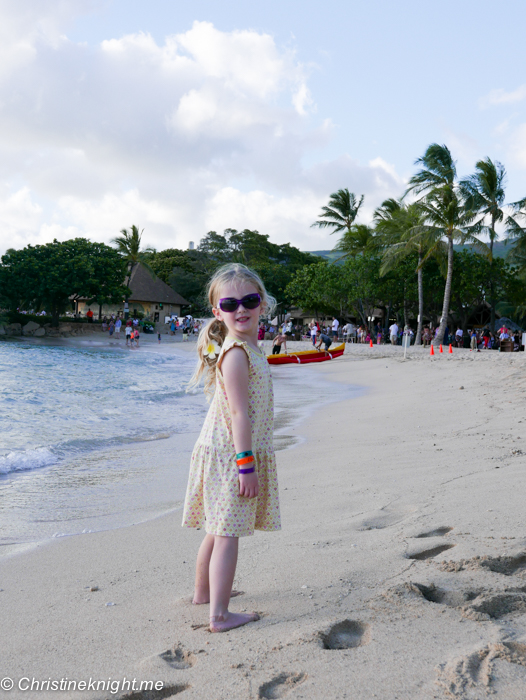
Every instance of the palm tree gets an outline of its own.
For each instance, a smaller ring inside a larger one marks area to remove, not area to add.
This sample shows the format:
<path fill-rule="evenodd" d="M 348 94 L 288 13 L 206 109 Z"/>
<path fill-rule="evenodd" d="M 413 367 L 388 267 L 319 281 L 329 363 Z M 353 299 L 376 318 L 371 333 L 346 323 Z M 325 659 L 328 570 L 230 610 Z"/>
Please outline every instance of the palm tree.
<path fill-rule="evenodd" d="M 343 253 L 339 260 L 348 256 L 355 256 L 366 251 L 373 251 L 377 249 L 379 240 L 375 233 L 374 229 L 364 224 L 352 224 L 348 230 L 345 230 L 342 236 L 334 248 L 334 250 Z"/>
<path fill-rule="evenodd" d="M 418 321 L 415 345 L 421 345 L 424 307 L 423 284 L 423 268 L 427 260 L 432 256 L 442 258 L 445 254 L 445 245 L 440 239 L 431 234 L 425 226 L 425 217 L 418 203 L 404 205 L 401 200 L 390 199 L 384 201 L 374 214 L 374 219 L 376 223 L 376 229 L 382 238 L 385 246 L 380 274 L 384 275 L 397 266 L 400 261 L 416 251 L 418 258 L 417 268 L 418 300 Z"/>
<path fill-rule="evenodd" d="M 356 196 L 347 189 L 341 189 L 330 195 L 328 206 L 322 207 L 322 212 L 319 220 L 313 223 L 311 227 L 327 228 L 328 227 L 333 228 L 332 234 L 342 231 L 350 231 L 364 200 L 363 194 L 357 202 Z"/>
<path fill-rule="evenodd" d="M 419 203 L 425 223 L 421 232 L 438 240 L 446 239 L 447 247 L 447 270 L 442 313 L 439 329 L 433 343 L 438 345 L 443 342 L 449 311 L 453 271 L 453 241 L 469 242 L 485 250 L 489 249 L 475 237 L 469 227 L 475 215 L 466 207 L 456 181 L 456 165 L 447 146 L 434 143 L 429 146 L 423 156 L 417 160 L 415 164 L 422 164 L 422 169 L 410 179 L 408 188 L 404 196 L 411 192 L 423 195 Z"/>
<path fill-rule="evenodd" d="M 504 214 L 503 210 L 505 197 L 505 188 L 506 172 L 504 166 L 498 161 L 494 163 L 488 156 L 486 159 L 477 161 L 475 168 L 475 173 L 460 181 L 459 189 L 465 201 L 466 207 L 481 216 L 475 223 L 474 228 L 489 236 L 490 288 L 491 320 L 491 331 L 495 332 L 495 308 L 493 264 L 493 245 L 499 239 L 495 226 L 504 220 Z"/>
<path fill-rule="evenodd" d="M 138 226 L 132 225 L 129 230 L 124 228 L 120 230 L 121 236 L 110 241 L 117 246 L 117 249 L 130 264 L 129 271 L 135 263 L 141 263 L 151 271 L 146 255 L 149 253 L 155 253 L 155 249 L 151 248 L 140 250 L 141 240 L 144 229 L 139 232 Z"/>
<path fill-rule="evenodd" d="M 518 273 L 523 279 L 526 278 L 526 226 L 521 226 L 519 220 L 526 220 L 526 198 L 521 200 L 510 205 L 513 210 L 513 214 L 507 217 L 506 221 L 507 233 L 512 239 L 512 247 L 508 254 L 507 258 L 516 268 Z"/>
<path fill-rule="evenodd" d="M 117 246 L 117 250 L 127 262 L 127 276 L 124 283 L 128 285 L 134 265 L 139 264 L 143 265 L 154 279 L 156 275 L 148 261 L 147 255 L 156 252 L 155 249 L 149 247 L 141 250 L 141 240 L 144 229 L 139 232 L 138 226 L 132 225 L 129 230 L 124 228 L 120 231 L 121 235 L 110 241 Z M 128 296 L 125 296 L 125 316 L 127 319 L 127 310 Z M 101 307 L 99 307 L 99 319 L 101 315 Z"/>

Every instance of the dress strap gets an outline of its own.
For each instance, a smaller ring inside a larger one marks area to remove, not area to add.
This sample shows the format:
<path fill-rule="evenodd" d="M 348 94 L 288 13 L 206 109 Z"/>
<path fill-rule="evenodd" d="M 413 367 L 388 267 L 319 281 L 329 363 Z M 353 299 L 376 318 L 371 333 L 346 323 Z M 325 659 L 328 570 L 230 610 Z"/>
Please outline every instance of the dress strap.
<path fill-rule="evenodd" d="M 219 370 L 225 355 L 228 351 L 234 347 L 241 347 L 245 352 L 247 356 L 250 365 L 252 364 L 252 360 L 250 350 L 246 341 L 241 341 L 231 338 L 227 337 L 224 342 L 220 351 L 216 366 Z"/>

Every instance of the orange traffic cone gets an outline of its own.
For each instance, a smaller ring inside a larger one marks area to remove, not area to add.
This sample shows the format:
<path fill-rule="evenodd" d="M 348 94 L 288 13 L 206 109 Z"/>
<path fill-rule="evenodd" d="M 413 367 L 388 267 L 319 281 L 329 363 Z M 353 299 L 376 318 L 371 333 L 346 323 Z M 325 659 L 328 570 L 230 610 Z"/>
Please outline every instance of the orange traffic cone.
<path fill-rule="evenodd" d="M 441 343 L 439 347 L 439 352 L 442 353 L 443 353 L 443 347 Z"/>
<path fill-rule="evenodd" d="M 449 354 L 453 354 L 452 345 L 453 344 L 449 344 Z"/>
<path fill-rule="evenodd" d="M 370 346 L 372 349 L 373 345 L 373 341 L 374 340 L 370 339 Z"/>
<path fill-rule="evenodd" d="M 431 343 L 430 350 L 430 356 L 434 356 L 435 352 L 434 351 L 434 347 Z"/>

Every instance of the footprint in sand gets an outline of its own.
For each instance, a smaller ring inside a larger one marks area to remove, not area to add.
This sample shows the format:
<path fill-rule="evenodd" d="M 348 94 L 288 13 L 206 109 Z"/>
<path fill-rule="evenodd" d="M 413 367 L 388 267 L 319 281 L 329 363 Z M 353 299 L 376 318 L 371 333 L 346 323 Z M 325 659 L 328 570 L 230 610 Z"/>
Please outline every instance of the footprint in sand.
<path fill-rule="evenodd" d="M 441 664 L 437 669 L 438 673 L 437 683 L 444 688 L 449 695 L 455 697 L 465 697 L 469 689 L 484 687 L 489 692 L 496 692 L 491 689 L 494 662 L 497 658 L 510 663 L 526 667 L 526 644 L 509 641 L 489 645 L 470 654 L 458 657 L 445 664 Z"/>
<path fill-rule="evenodd" d="M 526 573 L 526 552 L 522 552 L 512 556 L 499 556 L 495 557 L 485 556 L 477 556 L 467 560 L 443 562 L 440 567 L 443 571 L 452 572 L 457 572 L 467 570 L 487 569 L 493 572 L 509 576 L 518 575 L 523 577 Z"/>
<path fill-rule="evenodd" d="M 418 508 L 411 506 L 402 506 L 398 509 L 394 509 L 384 508 L 378 511 L 372 513 L 365 519 L 361 523 L 358 528 L 359 531 L 378 530 L 384 529 L 403 521 L 415 512 Z"/>
<path fill-rule="evenodd" d="M 429 586 L 417 583 L 407 585 L 414 586 L 427 601 L 452 607 L 461 607 L 480 596 L 483 592 L 483 589 L 462 591 L 463 590 L 450 590 L 442 589 L 433 585 Z"/>
<path fill-rule="evenodd" d="M 468 655 L 458 657 L 445 664 L 438 666 L 437 671 L 439 675 L 437 682 L 439 686 L 442 686 L 451 697 L 465 697 L 466 691 L 470 688 L 483 686 L 488 689 L 491 681 L 492 661 L 495 658 L 491 649 L 487 647 Z"/>
<path fill-rule="evenodd" d="M 408 554 L 407 558 L 414 560 L 426 560 L 435 557 L 443 552 L 448 550 L 454 547 L 454 544 L 441 544 L 412 554 Z"/>
<path fill-rule="evenodd" d="M 195 665 L 197 659 L 193 653 L 183 649 L 179 644 L 159 655 L 160 658 L 173 668 L 178 669 L 188 669 Z"/>
<path fill-rule="evenodd" d="M 353 648 L 365 645 L 369 643 L 371 638 L 370 627 L 366 624 L 359 621 L 351 620 L 347 619 L 334 625 L 325 633 L 320 633 L 319 638 L 324 649 L 339 650 Z"/>
<path fill-rule="evenodd" d="M 444 536 L 453 530 L 453 528 L 445 526 L 443 527 L 439 527 L 419 534 L 414 537 L 417 538 L 423 538 L 440 537 Z"/>
<path fill-rule="evenodd" d="M 511 591 L 485 596 L 481 596 L 480 600 L 475 599 L 465 612 L 463 616 L 478 620 L 499 619 L 509 615 L 518 614 L 522 615 L 526 613 L 526 593 L 520 590 L 515 592 Z"/>
<path fill-rule="evenodd" d="M 124 695 L 118 697 L 118 700 L 163 700 L 167 698 L 170 698 L 186 690 L 191 686 L 182 684 L 175 685 L 171 684 L 172 685 L 166 685 L 160 690 L 145 690 L 137 691 Z"/>
<path fill-rule="evenodd" d="M 260 686 L 259 690 L 258 697 L 270 700 L 281 698 L 302 683 L 307 678 L 306 674 L 302 673 L 291 674 L 287 673 L 282 673 L 270 681 Z"/>
<path fill-rule="evenodd" d="M 405 594 L 415 594 L 430 602 L 455 608 L 460 610 L 463 617 L 477 621 L 496 620 L 510 615 L 526 613 L 526 588 L 507 589 L 502 592 L 495 592 L 482 589 L 468 590 L 449 590 L 417 583 L 410 583 L 398 588 L 398 593 Z"/>

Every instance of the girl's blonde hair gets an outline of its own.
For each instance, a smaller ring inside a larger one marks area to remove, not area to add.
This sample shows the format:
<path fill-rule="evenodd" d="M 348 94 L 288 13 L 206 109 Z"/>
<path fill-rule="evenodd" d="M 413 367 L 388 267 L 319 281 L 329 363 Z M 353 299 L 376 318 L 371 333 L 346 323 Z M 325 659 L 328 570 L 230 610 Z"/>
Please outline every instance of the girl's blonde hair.
<path fill-rule="evenodd" d="M 263 282 L 257 273 L 240 263 L 229 263 L 218 268 L 210 280 L 207 287 L 208 299 L 211 308 L 217 308 L 219 303 L 221 288 L 228 283 L 245 282 L 251 283 L 257 290 L 261 297 L 261 313 L 271 313 L 276 305 L 276 300 L 267 293 Z M 223 322 L 214 317 L 211 321 L 204 326 L 199 333 L 197 344 L 198 361 L 196 369 L 188 384 L 188 389 L 197 386 L 204 374 L 204 387 L 205 393 L 212 395 L 215 387 L 217 356 L 212 359 L 205 352 L 209 344 L 213 342 L 219 346 L 222 345 L 227 335 L 227 327 Z"/>

